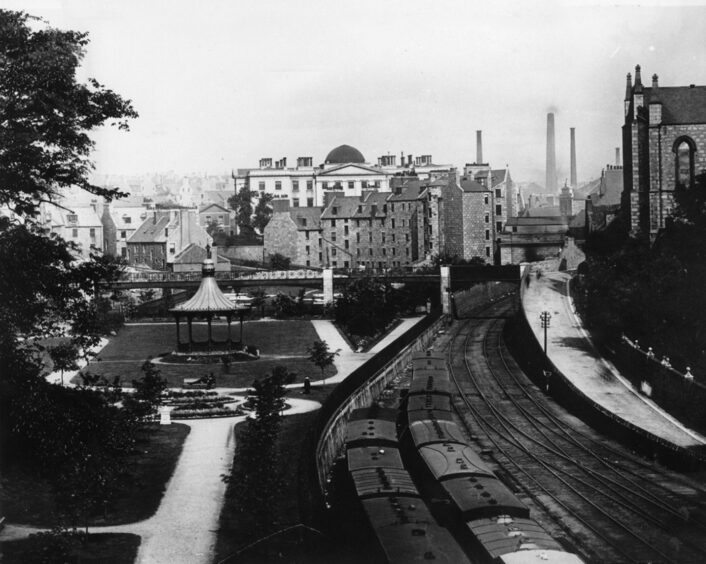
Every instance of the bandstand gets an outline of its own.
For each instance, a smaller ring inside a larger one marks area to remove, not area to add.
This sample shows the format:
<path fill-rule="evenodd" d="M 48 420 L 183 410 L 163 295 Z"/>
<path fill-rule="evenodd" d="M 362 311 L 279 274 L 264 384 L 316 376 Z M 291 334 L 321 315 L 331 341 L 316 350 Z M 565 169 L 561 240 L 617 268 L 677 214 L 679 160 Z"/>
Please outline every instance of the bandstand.
<path fill-rule="evenodd" d="M 215 279 L 215 266 L 211 256 L 210 248 L 207 247 L 207 256 L 202 265 L 202 278 L 200 286 L 194 296 L 169 311 L 175 316 L 176 326 L 177 352 L 218 351 L 230 351 L 244 346 L 243 337 L 243 319 L 246 313 L 250 310 L 250 306 L 235 305 L 220 290 Z M 228 330 L 226 341 L 217 341 L 213 339 L 212 330 L 212 320 L 219 315 L 226 318 Z M 208 336 L 206 341 L 195 341 L 193 337 L 192 324 L 195 319 L 205 319 L 208 326 Z M 232 339 L 231 326 L 233 319 L 237 316 L 240 323 L 240 337 L 238 342 L 234 343 Z M 182 343 L 180 321 L 186 319 L 188 327 L 188 343 Z"/>

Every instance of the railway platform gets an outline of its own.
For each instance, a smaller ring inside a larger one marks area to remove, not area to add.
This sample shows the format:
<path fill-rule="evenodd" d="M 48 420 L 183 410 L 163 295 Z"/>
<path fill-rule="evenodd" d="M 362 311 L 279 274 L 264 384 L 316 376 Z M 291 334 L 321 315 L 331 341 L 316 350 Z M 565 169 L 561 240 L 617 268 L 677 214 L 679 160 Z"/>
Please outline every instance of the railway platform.
<path fill-rule="evenodd" d="M 657 443 L 667 443 L 677 449 L 702 450 L 706 447 L 706 438 L 683 425 L 648 398 L 638 392 L 610 361 L 601 356 L 583 326 L 573 307 L 573 303 L 568 294 L 569 274 L 562 272 L 544 272 L 539 278 L 532 272 L 523 297 L 523 309 L 530 327 L 540 345 L 544 345 L 544 331 L 541 326 L 540 315 L 544 312 L 551 314 L 550 325 L 547 332 L 547 356 L 556 368 L 578 392 L 629 427 L 635 428 L 655 438 Z"/>

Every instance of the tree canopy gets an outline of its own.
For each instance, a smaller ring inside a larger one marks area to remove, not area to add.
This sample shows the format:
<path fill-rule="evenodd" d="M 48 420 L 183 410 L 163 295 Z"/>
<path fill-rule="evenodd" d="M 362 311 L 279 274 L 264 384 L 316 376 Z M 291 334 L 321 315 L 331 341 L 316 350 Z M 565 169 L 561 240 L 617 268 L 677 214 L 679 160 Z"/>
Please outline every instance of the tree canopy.
<path fill-rule="evenodd" d="M 94 144 L 87 132 L 107 123 L 127 130 L 127 119 L 138 117 L 130 102 L 93 79 L 86 84 L 77 83 L 75 75 L 88 43 L 87 33 L 64 31 L 45 26 L 38 29 L 28 24 L 39 20 L 21 12 L 0 10 L 0 205 L 6 205 L 19 215 L 36 216 L 40 202 L 56 201 L 60 189 L 77 186 L 97 195 L 111 198 L 118 195 L 117 190 L 99 187 L 90 182 L 89 174 L 93 167 L 89 156 Z"/>
<path fill-rule="evenodd" d="M 93 185 L 88 177 L 93 167 L 90 157 L 94 144 L 88 133 L 107 123 L 127 130 L 127 120 L 138 116 L 129 102 L 91 78 L 86 85 L 75 80 L 88 40 L 86 33 L 57 30 L 22 12 L 0 10 L 0 207 L 10 212 L 0 216 L 0 405 L 0 449 L 3 453 L 1 464 L 19 463 L 31 474 L 44 475 L 63 497 L 62 510 L 76 523 L 77 517 L 109 502 L 119 482 L 124 459 L 134 446 L 135 421 L 128 413 L 108 404 L 104 397 L 88 390 L 63 388 L 45 382 L 44 337 L 60 336 L 71 341 L 53 353 L 60 366 L 71 367 L 76 354 L 85 354 L 98 337 L 102 304 L 98 290 L 100 283 L 118 275 L 121 266 L 110 258 L 94 255 L 80 261 L 76 246 L 45 230 L 37 217 L 42 204 L 58 204 L 64 188 L 77 187 L 108 199 L 119 196 L 118 191 Z"/>

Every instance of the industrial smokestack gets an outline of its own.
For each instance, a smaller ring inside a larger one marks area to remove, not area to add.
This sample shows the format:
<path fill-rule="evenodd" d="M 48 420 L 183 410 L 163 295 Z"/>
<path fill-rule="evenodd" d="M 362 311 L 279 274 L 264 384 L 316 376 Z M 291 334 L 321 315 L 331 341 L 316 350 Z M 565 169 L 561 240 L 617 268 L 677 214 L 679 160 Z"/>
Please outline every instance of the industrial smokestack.
<path fill-rule="evenodd" d="M 477 130 L 476 135 L 477 133 L 477 151 L 476 162 L 477 164 L 481 164 L 483 163 L 482 148 L 482 132 L 481 130 Z"/>
<path fill-rule="evenodd" d="M 615 149 L 615 165 L 617 166 L 621 165 L 620 158 L 620 149 L 621 148 L 617 147 Z"/>
<path fill-rule="evenodd" d="M 570 130 L 570 170 L 571 188 L 577 188 L 577 179 L 576 156 L 575 129 L 573 126 Z"/>
<path fill-rule="evenodd" d="M 558 191 L 556 169 L 555 141 L 554 120 L 554 113 L 547 113 L 547 143 L 546 166 L 546 191 L 554 194 Z"/>

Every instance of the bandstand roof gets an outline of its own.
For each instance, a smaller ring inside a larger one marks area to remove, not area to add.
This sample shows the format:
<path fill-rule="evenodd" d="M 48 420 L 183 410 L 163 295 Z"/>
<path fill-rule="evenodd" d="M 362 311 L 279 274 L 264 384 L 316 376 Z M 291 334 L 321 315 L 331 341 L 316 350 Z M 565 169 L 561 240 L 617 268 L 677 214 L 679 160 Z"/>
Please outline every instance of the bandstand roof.
<path fill-rule="evenodd" d="M 246 308 L 235 304 L 228 299 L 222 292 L 218 286 L 214 276 L 214 264 L 212 258 L 207 258 L 203 261 L 202 274 L 203 277 L 199 288 L 194 296 L 185 302 L 170 310 L 173 313 L 220 313 L 235 312 Z"/>

